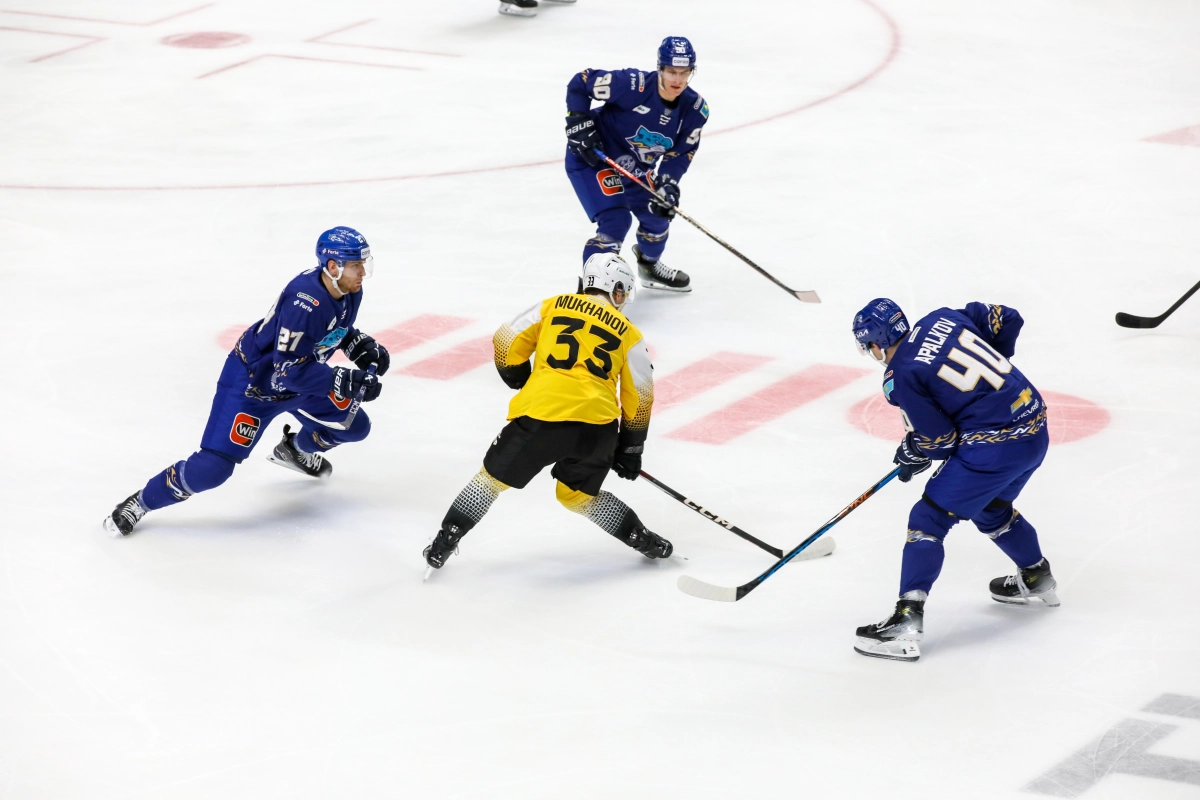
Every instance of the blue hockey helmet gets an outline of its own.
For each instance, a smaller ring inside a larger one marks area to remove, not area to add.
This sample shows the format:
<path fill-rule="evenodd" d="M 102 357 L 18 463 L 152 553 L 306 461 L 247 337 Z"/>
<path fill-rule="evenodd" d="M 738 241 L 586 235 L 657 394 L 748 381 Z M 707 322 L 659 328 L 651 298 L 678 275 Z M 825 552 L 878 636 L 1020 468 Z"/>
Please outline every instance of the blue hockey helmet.
<path fill-rule="evenodd" d="M 852 331 L 860 350 L 864 354 L 870 354 L 870 345 L 874 344 L 883 352 L 903 338 L 909 331 L 909 324 L 901 308 L 892 300 L 885 298 L 878 298 L 873 300 L 855 316 Z"/>
<path fill-rule="evenodd" d="M 695 70 L 697 58 L 695 49 L 687 38 L 683 37 L 669 36 L 663 40 L 658 49 L 657 64 L 660 69 L 664 67 L 684 67 Z"/>
<path fill-rule="evenodd" d="M 373 273 L 373 260 L 368 243 L 364 236 L 354 229 L 346 226 L 339 226 L 321 233 L 316 246 L 316 254 L 319 266 L 323 268 L 331 258 L 338 264 L 339 272 L 335 280 L 340 279 L 346 261 L 363 261 L 366 275 L 370 277 Z"/>

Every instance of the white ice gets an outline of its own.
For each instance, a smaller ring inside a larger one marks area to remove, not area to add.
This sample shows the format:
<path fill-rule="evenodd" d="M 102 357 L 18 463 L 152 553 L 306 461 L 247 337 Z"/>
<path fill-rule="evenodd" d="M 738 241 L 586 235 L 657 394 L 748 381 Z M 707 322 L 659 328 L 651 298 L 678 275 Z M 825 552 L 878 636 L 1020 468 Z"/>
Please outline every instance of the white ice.
<path fill-rule="evenodd" d="M 1200 298 L 1152 332 L 1117 328 L 1114 311 L 1157 315 L 1199 277 L 1200 148 L 1147 139 L 1200 124 L 1200 9 L 1194 2 L 870 0 L 580 0 L 524 20 L 496 15 L 494 0 L 304 2 L 9 0 L 0 10 L 0 268 L 12 358 L 3 371 L 0 514 L 0 798 L 113 798 L 1010 798 L 1126 718 L 1178 726 L 1150 752 L 1200 762 L 1200 720 L 1142 712 L 1160 694 L 1200 696 L 1196 517 Z M 1112 415 L 1103 431 L 1056 447 L 1017 505 L 1037 527 L 1060 584 L 1061 609 L 1012 609 L 989 600 L 986 583 L 1012 564 L 968 524 L 952 531 L 945 569 L 927 605 L 925 653 L 917 665 L 862 658 L 852 651 L 854 627 L 886 617 L 894 601 L 907 513 L 923 482 L 890 485 L 834 529 L 835 555 L 787 567 L 739 604 L 704 603 L 674 588 L 680 573 L 731 586 L 764 571 L 773 559 L 638 481 L 606 483 L 691 561 L 648 563 L 556 504 L 549 474 L 503 497 L 444 569 L 423 585 L 421 551 L 502 424 L 509 392 L 486 363 L 450 381 L 403 376 L 403 367 L 482 335 L 536 300 L 573 287 L 581 248 L 592 231 L 561 169 L 564 84 L 581 67 L 651 66 L 660 38 L 689 35 L 701 55 L 694 83 L 713 110 L 700 152 L 683 183 L 683 209 L 793 287 L 820 291 L 823 305 L 800 305 L 681 220 L 674 224 L 665 260 L 695 277 L 690 296 L 642 295 L 629 312 L 653 346 L 660 377 L 720 351 L 764 355 L 770 362 L 654 417 L 646 469 L 772 544 L 788 550 L 888 470 L 895 443 L 852 427 L 847 410 L 878 392 L 878 370 L 857 355 L 847 329 L 853 313 L 874 296 L 893 296 L 911 315 L 977 300 L 1014 305 L 1027 319 L 1015 362 L 1044 390 L 1087 399 Z M 285 417 L 224 487 L 148 517 L 132 538 L 110 540 L 99 521 L 154 473 L 196 449 L 223 358 L 220 333 L 259 318 L 288 278 L 311 264 L 316 234 L 338 223 L 361 229 L 377 255 L 359 326 L 372 332 L 427 313 L 471 318 L 470 326 L 397 356 L 365 442 L 335 451 L 333 480 L 320 486 L 265 462 Z M 720 446 L 668 438 L 667 433 L 816 363 L 862 369 L 864 376 Z M 1099 774 L 1084 798 L 1200 798 L 1193 780 Z M 166 46 L 163 38 L 198 32 L 240 33 L 250 40 L 214 50 Z"/>

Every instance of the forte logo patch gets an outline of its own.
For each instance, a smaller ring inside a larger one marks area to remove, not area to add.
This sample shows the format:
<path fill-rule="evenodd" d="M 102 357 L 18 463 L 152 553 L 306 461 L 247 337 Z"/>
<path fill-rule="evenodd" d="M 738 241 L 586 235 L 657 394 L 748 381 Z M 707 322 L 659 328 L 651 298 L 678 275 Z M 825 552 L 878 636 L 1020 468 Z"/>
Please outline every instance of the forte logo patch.
<path fill-rule="evenodd" d="M 604 169 L 597 172 L 597 179 L 604 195 L 611 196 L 619 193 L 623 193 L 623 185 L 620 175 L 612 169 Z"/>
<path fill-rule="evenodd" d="M 233 422 L 230 432 L 230 438 L 232 442 L 240 446 L 249 447 L 253 442 L 261 426 L 260 419 L 245 413 L 238 413 Z"/>

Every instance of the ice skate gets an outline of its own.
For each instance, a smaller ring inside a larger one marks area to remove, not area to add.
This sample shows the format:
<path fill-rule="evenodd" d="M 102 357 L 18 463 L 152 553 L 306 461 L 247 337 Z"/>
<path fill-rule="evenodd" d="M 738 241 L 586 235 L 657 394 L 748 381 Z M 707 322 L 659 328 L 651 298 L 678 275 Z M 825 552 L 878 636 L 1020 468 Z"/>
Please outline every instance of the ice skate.
<path fill-rule="evenodd" d="M 691 292 L 690 278 L 685 272 L 667 267 L 661 260 L 651 261 L 644 258 L 635 244 L 632 249 L 637 262 L 640 285 L 647 288 L 678 292 Z"/>
<path fill-rule="evenodd" d="M 526 17 L 531 17 L 536 15 L 538 6 L 537 0 L 501 0 L 499 7 L 499 13 L 503 15 L 508 15 Z"/>
<path fill-rule="evenodd" d="M 866 656 L 903 661 L 917 661 L 920 656 L 919 641 L 923 636 L 923 600 L 902 597 L 897 603 L 895 610 L 891 617 L 879 623 L 860 627 L 856 630 L 857 640 L 854 648 L 856 652 Z"/>
<path fill-rule="evenodd" d="M 1058 607 L 1060 602 L 1056 594 L 1056 581 L 1051 573 L 1048 561 L 1044 558 L 1032 567 L 1019 569 L 1018 575 L 1013 575 L 992 579 L 989 587 L 993 599 L 1001 603 L 1017 605 L 1031 605 L 1034 599 L 1040 600 L 1050 607 Z"/>
<path fill-rule="evenodd" d="M 673 549 L 672 543 L 643 527 L 639 526 L 633 529 L 629 534 L 628 545 L 650 559 L 664 559 L 672 557 Z"/>
<path fill-rule="evenodd" d="M 139 499 L 139 493 L 135 493 L 116 506 L 111 515 L 105 518 L 103 522 L 103 527 L 115 537 L 127 536 L 131 534 L 135 526 L 148 511 L 141 503 Z"/>
<path fill-rule="evenodd" d="M 281 442 L 275 447 L 272 454 L 267 458 L 271 462 L 318 479 L 326 479 L 332 473 L 332 465 L 320 454 L 312 454 L 299 450 L 294 443 L 295 434 L 291 433 L 290 425 L 285 425 Z"/>
<path fill-rule="evenodd" d="M 425 581 L 432 575 L 434 570 L 441 568 L 450 556 L 458 552 L 457 546 L 465 532 L 461 532 L 457 526 L 451 525 L 449 531 L 440 530 L 433 540 L 422 552 L 428 566 L 424 577 Z"/>

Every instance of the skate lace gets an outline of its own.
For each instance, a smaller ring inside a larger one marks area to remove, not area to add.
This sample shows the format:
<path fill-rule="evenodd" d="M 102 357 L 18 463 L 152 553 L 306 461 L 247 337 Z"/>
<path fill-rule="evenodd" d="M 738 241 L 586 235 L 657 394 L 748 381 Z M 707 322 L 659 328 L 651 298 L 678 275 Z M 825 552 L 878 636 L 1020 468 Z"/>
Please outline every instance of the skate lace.
<path fill-rule="evenodd" d="M 675 279 L 678 273 L 678 269 L 673 269 L 666 266 L 660 261 L 654 264 L 652 270 L 656 276 L 669 281 Z"/>
<path fill-rule="evenodd" d="M 118 513 L 131 523 L 136 523 L 145 515 L 146 511 L 135 498 L 127 503 L 123 504 Z"/>
<path fill-rule="evenodd" d="M 312 453 L 308 453 L 295 447 L 293 447 L 300 461 L 307 467 L 311 469 L 319 469 L 323 461 L 321 454 Z"/>

